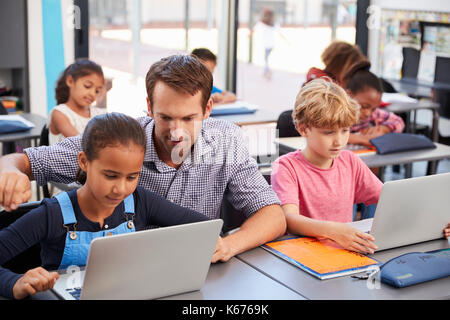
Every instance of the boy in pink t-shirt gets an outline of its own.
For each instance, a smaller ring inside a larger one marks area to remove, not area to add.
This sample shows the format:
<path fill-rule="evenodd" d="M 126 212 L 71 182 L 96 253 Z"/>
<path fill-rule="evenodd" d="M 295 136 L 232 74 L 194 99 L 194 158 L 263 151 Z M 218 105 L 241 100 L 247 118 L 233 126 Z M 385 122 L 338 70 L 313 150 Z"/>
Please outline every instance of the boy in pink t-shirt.
<path fill-rule="evenodd" d="M 350 132 L 350 127 L 359 119 L 359 105 L 347 95 L 344 89 L 333 83 L 322 79 L 316 79 L 305 85 L 297 96 L 292 116 L 297 129 L 302 136 L 306 137 L 307 145 L 305 149 L 292 152 L 281 157 L 273 164 L 271 183 L 281 202 L 286 216 L 288 231 L 292 233 L 332 239 L 346 249 L 364 253 L 373 253 L 376 248 L 374 236 L 358 231 L 345 223 L 352 221 L 354 203 L 376 204 L 381 193 L 382 183 L 358 157 L 350 151 L 341 150 L 346 146 Z"/>

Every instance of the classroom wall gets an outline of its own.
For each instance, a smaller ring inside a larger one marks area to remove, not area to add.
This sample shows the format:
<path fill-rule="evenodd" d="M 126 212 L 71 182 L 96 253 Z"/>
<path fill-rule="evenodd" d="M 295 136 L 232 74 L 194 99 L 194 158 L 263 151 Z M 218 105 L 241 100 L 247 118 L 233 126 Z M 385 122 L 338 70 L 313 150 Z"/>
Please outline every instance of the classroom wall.
<path fill-rule="evenodd" d="M 379 8 L 380 9 L 417 11 L 434 12 L 450 12 L 450 1 L 446 0 L 430 0 L 426 1 L 420 0 L 398 0 L 394 1 L 388 0 L 372 0 L 371 5 Z M 380 26 L 381 19 L 381 15 L 374 14 L 369 19 L 369 24 L 372 26 L 368 26 L 368 52 L 367 54 L 372 64 L 372 71 L 378 73 L 380 72 L 378 63 L 378 59 L 380 38 L 380 29 L 376 26 Z"/>
<path fill-rule="evenodd" d="M 54 97 L 54 89 L 56 81 L 59 75 L 64 69 L 68 65 L 74 61 L 73 0 L 27 0 L 28 12 L 28 45 L 29 67 L 30 99 L 30 112 L 46 116 L 56 104 Z"/>

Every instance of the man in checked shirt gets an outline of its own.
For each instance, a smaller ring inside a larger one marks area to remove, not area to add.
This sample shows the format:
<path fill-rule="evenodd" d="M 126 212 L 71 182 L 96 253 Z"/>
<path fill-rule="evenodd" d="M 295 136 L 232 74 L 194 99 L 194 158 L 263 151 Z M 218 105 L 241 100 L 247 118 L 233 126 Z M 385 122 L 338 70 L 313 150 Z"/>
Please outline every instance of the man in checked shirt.
<path fill-rule="evenodd" d="M 226 196 L 234 208 L 244 213 L 247 218 L 239 230 L 223 238 L 217 247 L 211 262 L 226 261 L 240 253 L 283 235 L 286 230 L 285 218 L 276 195 L 258 170 L 255 160 L 251 158 L 245 145 L 239 128 L 228 121 L 209 118 L 213 103 L 210 97 L 213 80 L 212 75 L 195 57 L 187 55 L 177 55 L 164 58 L 152 65 L 146 77 L 148 117 L 138 118 L 147 135 L 147 149 L 139 181 L 139 185 L 159 194 L 177 204 L 200 212 L 212 219 L 219 218 L 222 199 Z M 77 156 L 81 149 L 81 136 L 75 136 L 54 145 L 26 149 L 23 154 L 12 154 L 0 158 L 0 204 L 7 210 L 13 210 L 21 203 L 28 201 L 31 196 L 31 180 L 35 179 L 40 186 L 50 181 L 64 183 L 74 182 L 78 167 Z"/>

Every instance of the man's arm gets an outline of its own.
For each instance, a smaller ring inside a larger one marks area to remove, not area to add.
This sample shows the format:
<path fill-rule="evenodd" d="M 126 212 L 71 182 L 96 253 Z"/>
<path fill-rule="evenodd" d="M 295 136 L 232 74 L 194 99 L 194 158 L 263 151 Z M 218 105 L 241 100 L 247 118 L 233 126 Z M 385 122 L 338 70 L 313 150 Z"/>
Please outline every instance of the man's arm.
<path fill-rule="evenodd" d="M 30 162 L 27 156 L 28 155 L 16 153 L 0 157 L 0 205 L 4 207 L 8 211 L 17 209 L 18 205 L 27 201 L 31 198 L 31 185 L 30 180 L 33 179 Z"/>
<path fill-rule="evenodd" d="M 283 235 L 286 230 L 286 222 L 283 211 L 279 205 L 275 204 L 276 205 L 269 205 L 260 209 L 243 223 L 239 230 L 223 238 L 218 244 L 212 260 L 213 263 L 219 261 L 227 261 L 232 257 L 238 254 L 263 244 Z"/>

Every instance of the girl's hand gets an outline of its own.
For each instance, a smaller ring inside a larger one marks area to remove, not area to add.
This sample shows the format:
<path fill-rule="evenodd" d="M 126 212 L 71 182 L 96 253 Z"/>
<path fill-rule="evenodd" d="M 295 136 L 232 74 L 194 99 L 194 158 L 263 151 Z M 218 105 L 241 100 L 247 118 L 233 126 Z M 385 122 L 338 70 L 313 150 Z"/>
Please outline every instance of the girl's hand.
<path fill-rule="evenodd" d="M 344 223 L 332 223 L 330 227 L 330 233 L 328 237 L 346 249 L 365 254 L 373 254 L 378 247 L 374 244 L 375 238 L 371 235 L 360 231 Z"/>
<path fill-rule="evenodd" d="M 362 130 L 361 133 L 365 135 L 369 136 L 372 138 L 374 138 L 391 132 L 391 131 L 390 127 L 383 125 L 379 125 L 381 126 L 369 127 L 367 128 Z"/>
<path fill-rule="evenodd" d="M 450 237 L 450 223 L 448 223 L 446 227 L 444 229 L 444 234 L 445 238 L 449 239 L 448 238 Z"/>
<path fill-rule="evenodd" d="M 23 299 L 29 295 L 33 295 L 38 292 L 45 291 L 52 288 L 56 282 L 59 277 L 58 272 L 49 272 L 41 267 L 37 267 L 39 268 L 32 269 L 26 272 L 15 284 L 13 288 L 13 295 L 15 299 Z"/>

